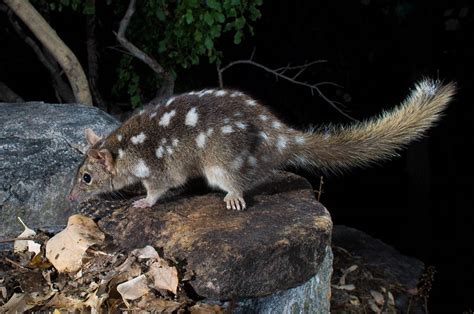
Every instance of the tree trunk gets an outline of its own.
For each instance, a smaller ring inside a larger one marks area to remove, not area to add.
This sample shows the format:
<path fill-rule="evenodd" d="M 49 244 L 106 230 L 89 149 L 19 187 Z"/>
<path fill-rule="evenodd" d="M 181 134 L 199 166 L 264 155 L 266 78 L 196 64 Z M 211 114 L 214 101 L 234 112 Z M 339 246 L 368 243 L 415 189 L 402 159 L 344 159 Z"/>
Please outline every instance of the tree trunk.
<path fill-rule="evenodd" d="M 101 95 L 98 87 L 99 73 L 99 57 L 97 47 L 97 42 L 95 32 L 97 22 L 95 13 L 92 15 L 86 15 L 86 29 L 87 39 L 86 43 L 87 47 L 88 65 L 88 75 L 90 87 L 95 103 L 98 107 L 108 112 L 110 108 L 106 108 L 105 103 Z"/>
<path fill-rule="evenodd" d="M 32 32 L 54 57 L 61 66 L 67 76 L 77 102 L 88 105 L 92 105 L 92 99 L 87 79 L 85 74 L 79 62 L 73 52 L 70 50 L 46 21 L 27 0 L 3 0 L 10 8 L 28 27 Z"/>

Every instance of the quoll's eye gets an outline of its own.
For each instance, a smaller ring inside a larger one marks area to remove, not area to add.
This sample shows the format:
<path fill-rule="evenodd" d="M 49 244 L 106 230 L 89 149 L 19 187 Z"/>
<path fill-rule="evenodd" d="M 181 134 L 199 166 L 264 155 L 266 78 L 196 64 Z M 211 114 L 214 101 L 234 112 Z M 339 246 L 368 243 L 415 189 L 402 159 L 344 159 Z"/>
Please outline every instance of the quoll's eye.
<path fill-rule="evenodd" d="M 83 175 L 83 180 L 86 184 L 90 184 L 92 180 L 91 176 L 89 175 L 91 174 L 85 173 Z"/>

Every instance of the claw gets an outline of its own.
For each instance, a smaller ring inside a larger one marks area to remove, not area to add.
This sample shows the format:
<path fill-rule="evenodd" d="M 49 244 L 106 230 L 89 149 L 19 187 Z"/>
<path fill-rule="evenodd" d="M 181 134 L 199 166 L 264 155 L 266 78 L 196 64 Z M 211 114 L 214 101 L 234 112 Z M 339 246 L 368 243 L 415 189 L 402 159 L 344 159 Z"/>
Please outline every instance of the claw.
<path fill-rule="evenodd" d="M 227 209 L 231 209 L 239 211 L 243 210 L 246 208 L 246 204 L 243 198 L 244 197 L 238 196 L 239 195 L 228 193 L 224 199 Z"/>

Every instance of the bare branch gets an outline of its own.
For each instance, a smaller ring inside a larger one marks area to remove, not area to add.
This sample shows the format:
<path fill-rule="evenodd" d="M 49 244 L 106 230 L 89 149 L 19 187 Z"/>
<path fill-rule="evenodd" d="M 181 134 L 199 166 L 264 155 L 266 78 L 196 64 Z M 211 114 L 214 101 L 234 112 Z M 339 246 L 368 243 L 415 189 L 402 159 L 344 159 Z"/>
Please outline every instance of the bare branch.
<path fill-rule="evenodd" d="M 99 73 L 99 55 L 97 50 L 96 29 L 97 19 L 95 14 L 91 15 L 86 15 L 86 33 L 87 39 L 86 44 L 87 48 L 88 68 L 88 74 L 89 82 L 93 98 L 98 107 L 105 110 L 105 103 L 100 92 L 98 87 Z M 95 6 L 95 1 L 91 3 Z"/>
<path fill-rule="evenodd" d="M 92 105 L 92 100 L 86 76 L 79 61 L 72 51 L 65 44 L 57 34 L 56 32 L 33 6 L 26 0 L 4 0 L 3 2 L 20 18 L 36 37 L 54 57 L 65 73 L 68 79 L 74 94 L 76 101 L 88 105 Z"/>
<path fill-rule="evenodd" d="M 327 85 L 339 86 L 338 84 L 331 82 L 321 82 L 313 84 L 301 81 L 297 79 L 307 68 L 315 64 L 325 62 L 325 60 L 318 60 L 306 63 L 302 65 L 293 66 L 287 65 L 287 66 L 274 69 L 269 68 L 257 62 L 253 61 L 254 51 L 249 59 L 245 60 L 236 60 L 231 62 L 222 68 L 218 67 L 217 69 L 220 87 L 223 88 L 223 72 L 237 65 L 250 65 L 261 69 L 274 75 L 277 80 L 280 78 L 290 82 L 293 84 L 303 86 L 310 89 L 312 95 L 316 93 L 325 101 L 340 113 L 351 120 L 358 121 L 346 113 L 340 108 L 342 104 L 336 101 L 330 99 L 321 91 L 320 86 Z M 285 74 L 285 72 L 299 70 L 291 76 Z"/>
<path fill-rule="evenodd" d="M 69 85 L 63 80 L 62 75 L 64 73 L 55 60 L 48 51 L 43 51 L 39 45 L 29 36 L 26 33 L 11 10 L 6 7 L 0 6 L 0 10 L 5 11 L 11 25 L 17 34 L 34 52 L 39 60 L 45 67 L 51 75 L 52 83 L 56 93 L 60 97 L 57 97 L 59 102 L 66 102 L 71 103 L 75 101 L 74 95 Z"/>
<path fill-rule="evenodd" d="M 135 6 L 136 0 L 130 0 L 130 2 L 126 12 L 120 23 L 118 33 L 115 33 L 116 36 L 121 45 L 129 51 L 132 55 L 140 60 L 149 66 L 152 70 L 163 78 L 164 82 L 157 93 L 157 96 L 152 101 L 157 101 L 157 99 L 162 98 L 168 97 L 172 95 L 174 88 L 174 79 L 171 74 L 162 67 L 155 59 L 144 52 L 137 47 L 125 38 L 125 34 L 131 19 L 135 11 Z"/>
<path fill-rule="evenodd" d="M 6 85 L 2 82 L 0 80 L 0 101 L 16 103 L 17 102 L 24 102 L 24 100 Z"/>

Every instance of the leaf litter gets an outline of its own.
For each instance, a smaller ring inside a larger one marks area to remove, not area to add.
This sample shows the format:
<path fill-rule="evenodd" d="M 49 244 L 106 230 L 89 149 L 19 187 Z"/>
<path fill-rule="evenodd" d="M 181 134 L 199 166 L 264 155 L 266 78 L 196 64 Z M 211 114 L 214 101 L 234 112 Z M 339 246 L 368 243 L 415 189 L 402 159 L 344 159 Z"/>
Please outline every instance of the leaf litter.
<path fill-rule="evenodd" d="M 105 313 L 132 311 L 160 313 L 223 313 L 221 306 L 207 304 L 201 301 L 190 288 L 188 281 L 194 277 L 192 271 L 186 270 L 183 264 L 164 259 L 153 246 L 134 249 L 130 252 L 115 249 L 107 243 L 105 235 L 93 220 L 81 215 L 74 215 L 69 218 L 66 228 L 54 235 L 41 231 L 36 232 L 28 227 L 20 220 L 25 229 L 14 242 L 13 250 L 0 251 L 0 313 L 44 311 L 54 313 L 68 312 Z M 29 241 L 36 244 L 31 246 Z"/>

